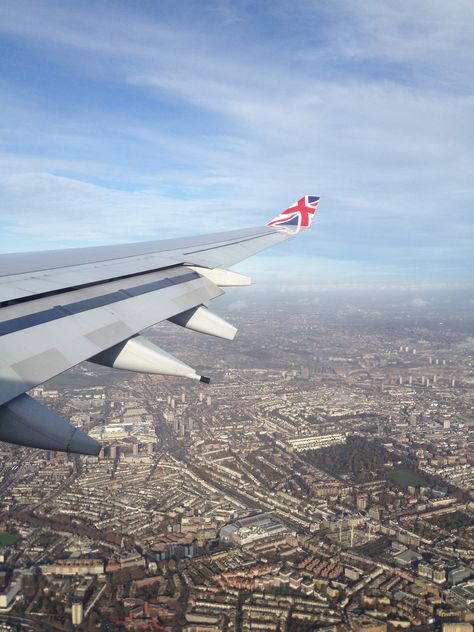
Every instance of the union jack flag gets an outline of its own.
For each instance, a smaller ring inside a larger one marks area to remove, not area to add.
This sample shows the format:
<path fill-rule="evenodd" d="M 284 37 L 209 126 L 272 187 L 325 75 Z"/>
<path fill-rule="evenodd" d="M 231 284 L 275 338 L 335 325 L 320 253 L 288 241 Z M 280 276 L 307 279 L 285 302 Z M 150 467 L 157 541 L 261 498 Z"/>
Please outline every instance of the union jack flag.
<path fill-rule="evenodd" d="M 297 202 L 285 210 L 281 212 L 279 216 L 270 221 L 266 226 L 273 226 L 277 227 L 284 226 L 294 226 L 297 230 L 309 228 L 319 203 L 319 196 L 306 195 Z"/>

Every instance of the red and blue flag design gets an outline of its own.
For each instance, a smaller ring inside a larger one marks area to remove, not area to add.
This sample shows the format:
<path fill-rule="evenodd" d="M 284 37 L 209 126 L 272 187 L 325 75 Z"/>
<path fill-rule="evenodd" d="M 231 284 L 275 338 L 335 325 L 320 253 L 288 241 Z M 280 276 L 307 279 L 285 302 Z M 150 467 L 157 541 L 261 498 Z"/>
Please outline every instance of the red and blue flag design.
<path fill-rule="evenodd" d="M 281 212 L 279 216 L 270 221 L 266 226 L 277 227 L 294 227 L 297 231 L 304 229 L 311 227 L 310 226 L 319 203 L 319 196 L 307 195 L 285 210 Z"/>

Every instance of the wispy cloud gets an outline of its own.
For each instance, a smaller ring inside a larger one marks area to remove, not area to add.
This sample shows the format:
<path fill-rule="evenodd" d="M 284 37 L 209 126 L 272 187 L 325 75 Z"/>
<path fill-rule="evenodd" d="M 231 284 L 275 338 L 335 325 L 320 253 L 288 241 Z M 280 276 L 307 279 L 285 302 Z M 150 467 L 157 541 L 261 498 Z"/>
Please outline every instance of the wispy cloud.
<path fill-rule="evenodd" d="M 13 49 L 4 61 L 6 71 L 0 88 L 4 151 L 0 156 L 1 217 L 4 228 L 0 246 L 5 250 L 22 244 L 40 247 L 73 243 L 120 241 L 257 224 L 301 194 L 315 192 L 323 195 L 317 230 L 289 248 L 296 272 L 308 278 L 308 266 L 320 266 L 335 283 L 352 279 L 393 280 L 468 277 L 473 264 L 473 97 L 466 69 L 474 58 L 469 42 L 474 34 L 474 11 L 470 2 L 456 0 L 448 5 L 432 0 L 381 3 L 370 0 L 360 5 L 341 0 L 324 6 L 310 2 L 214 3 L 203 12 L 201 3 L 189 3 L 185 12 L 165 3 L 144 15 L 127 3 L 66 5 L 54 2 L 21 2 L 0 7 L 0 31 Z M 271 278 L 283 282 L 287 273 L 278 268 Z M 272 256 L 261 260 L 261 270 L 277 262 Z"/>

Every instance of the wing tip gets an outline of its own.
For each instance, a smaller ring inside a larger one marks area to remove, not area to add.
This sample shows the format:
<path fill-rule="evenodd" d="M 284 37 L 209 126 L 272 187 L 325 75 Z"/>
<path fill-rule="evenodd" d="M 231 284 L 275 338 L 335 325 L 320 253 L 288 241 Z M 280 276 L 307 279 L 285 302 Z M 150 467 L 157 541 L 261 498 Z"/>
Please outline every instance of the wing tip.
<path fill-rule="evenodd" d="M 266 224 L 268 227 L 279 228 L 293 232 L 298 232 L 306 229 L 310 227 L 319 203 L 320 197 L 315 195 L 305 195 L 292 205 L 283 211 L 276 217 Z"/>

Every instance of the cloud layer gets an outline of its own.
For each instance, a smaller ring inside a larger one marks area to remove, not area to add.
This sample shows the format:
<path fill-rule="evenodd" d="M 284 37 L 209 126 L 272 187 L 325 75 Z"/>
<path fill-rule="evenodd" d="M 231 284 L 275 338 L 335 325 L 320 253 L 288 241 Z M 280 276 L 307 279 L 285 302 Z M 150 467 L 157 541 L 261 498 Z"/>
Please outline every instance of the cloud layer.
<path fill-rule="evenodd" d="M 260 224 L 305 192 L 321 195 L 321 209 L 315 230 L 288 246 L 284 254 L 263 256 L 252 267 L 273 268 L 272 280 L 288 283 L 292 275 L 302 283 L 311 283 L 317 270 L 333 283 L 471 280 L 473 264 L 473 98 L 469 68 L 473 65 L 474 5 L 463 0 L 446 3 L 433 0 L 357 3 L 341 0 L 330 3 L 302 1 L 186 3 L 98 3 L 20 2 L 0 6 L 0 35 L 4 54 L 0 92 L 1 137 L 0 164 L 0 248 L 4 251 L 135 240 Z"/>

